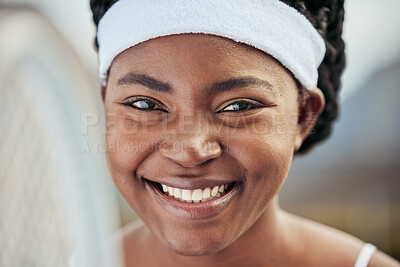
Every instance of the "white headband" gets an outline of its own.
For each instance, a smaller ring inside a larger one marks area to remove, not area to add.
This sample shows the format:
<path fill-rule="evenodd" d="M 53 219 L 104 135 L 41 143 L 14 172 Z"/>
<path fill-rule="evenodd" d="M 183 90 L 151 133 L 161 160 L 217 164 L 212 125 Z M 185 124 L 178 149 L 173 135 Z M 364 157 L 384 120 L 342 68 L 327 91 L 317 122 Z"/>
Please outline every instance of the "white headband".
<path fill-rule="evenodd" d="M 125 50 L 135 45 L 153 38 L 175 34 L 194 33 L 200 33 L 211 34 L 229 38 L 262 50 L 275 58 L 292 73 L 306 89 L 316 89 L 318 77 L 318 68 L 325 55 L 325 46 L 324 41 L 317 31 L 307 19 L 295 9 L 278 0 L 260 0 L 254 1 L 230 0 L 118 0 L 105 14 L 99 23 L 98 28 L 99 60 L 100 64 L 99 71 L 100 80 L 105 87 L 108 71 L 115 57 Z"/>

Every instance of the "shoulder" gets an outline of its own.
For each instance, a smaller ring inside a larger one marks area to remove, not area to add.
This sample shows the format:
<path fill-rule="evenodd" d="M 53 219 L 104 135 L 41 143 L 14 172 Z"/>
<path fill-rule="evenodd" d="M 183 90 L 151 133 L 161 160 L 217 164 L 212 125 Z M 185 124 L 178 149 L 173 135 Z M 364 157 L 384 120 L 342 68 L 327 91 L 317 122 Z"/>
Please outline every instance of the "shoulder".
<path fill-rule="evenodd" d="M 303 255 L 307 255 L 310 260 L 307 264 L 309 266 L 346 266 L 353 267 L 361 250 L 366 243 L 353 236 L 344 232 L 319 223 L 308 220 L 285 212 L 282 212 L 296 235 L 298 242 L 304 244 L 299 253 Z M 383 266 L 394 267 L 400 267 L 399 263 L 382 252 L 376 251 L 373 255 L 368 266 L 369 267 L 379 267 Z"/>
<path fill-rule="evenodd" d="M 386 254 L 380 251 L 376 251 L 372 256 L 368 265 L 368 267 L 400 267 L 400 263 Z"/>

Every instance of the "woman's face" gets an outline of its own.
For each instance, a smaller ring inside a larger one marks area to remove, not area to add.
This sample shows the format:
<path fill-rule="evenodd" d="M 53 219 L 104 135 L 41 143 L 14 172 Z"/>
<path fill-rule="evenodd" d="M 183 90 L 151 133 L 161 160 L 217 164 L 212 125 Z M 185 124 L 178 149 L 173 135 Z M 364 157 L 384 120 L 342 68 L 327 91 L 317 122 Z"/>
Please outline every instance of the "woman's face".
<path fill-rule="evenodd" d="M 106 139 L 108 163 L 112 178 L 120 192 L 154 234 L 175 252 L 185 255 L 204 255 L 220 251 L 233 242 L 260 218 L 261 214 L 266 211 L 287 176 L 299 136 L 298 113 L 298 92 L 293 77 L 277 61 L 260 51 L 224 38 L 200 34 L 184 34 L 152 39 L 127 50 L 119 55 L 112 64 L 105 96 L 105 106 L 107 117 L 107 134 Z M 229 184 L 221 196 L 210 199 L 214 186 Z M 175 197 L 164 194 L 162 184 L 174 188 Z M 191 203 L 182 200 L 191 198 L 201 202 Z"/>

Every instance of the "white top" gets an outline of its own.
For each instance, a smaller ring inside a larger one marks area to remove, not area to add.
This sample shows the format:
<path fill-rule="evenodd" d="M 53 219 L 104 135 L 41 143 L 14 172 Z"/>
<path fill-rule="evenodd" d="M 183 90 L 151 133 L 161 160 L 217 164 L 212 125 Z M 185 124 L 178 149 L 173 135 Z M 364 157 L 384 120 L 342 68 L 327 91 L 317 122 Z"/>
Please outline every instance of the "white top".
<path fill-rule="evenodd" d="M 355 264 L 354 267 L 367 267 L 371 257 L 376 250 L 376 247 L 371 244 L 367 243 L 362 248 L 359 254 Z"/>

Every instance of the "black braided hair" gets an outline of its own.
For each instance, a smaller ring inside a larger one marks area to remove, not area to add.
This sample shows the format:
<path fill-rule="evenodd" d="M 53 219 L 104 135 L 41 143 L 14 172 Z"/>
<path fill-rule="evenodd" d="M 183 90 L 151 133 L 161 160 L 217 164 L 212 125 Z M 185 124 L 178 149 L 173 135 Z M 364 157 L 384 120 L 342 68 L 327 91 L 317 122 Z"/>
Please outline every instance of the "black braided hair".
<path fill-rule="evenodd" d="M 332 122 L 337 118 L 339 109 L 338 98 L 338 93 L 341 83 L 341 77 L 345 64 L 344 42 L 342 38 L 342 31 L 344 16 L 344 0 L 280 0 L 293 7 L 308 18 L 324 39 L 326 46 L 326 55 L 318 70 L 319 73 L 318 86 L 322 91 L 325 97 L 326 106 L 310 134 L 304 141 L 301 147 L 295 154 L 303 154 L 307 152 L 317 143 L 325 139 L 330 135 L 332 128 Z M 90 4 L 93 14 L 93 19 L 96 26 L 105 13 L 117 0 L 90 0 Z M 300 97 L 304 94 L 300 90 Z M 96 37 L 96 47 L 98 47 Z"/>

